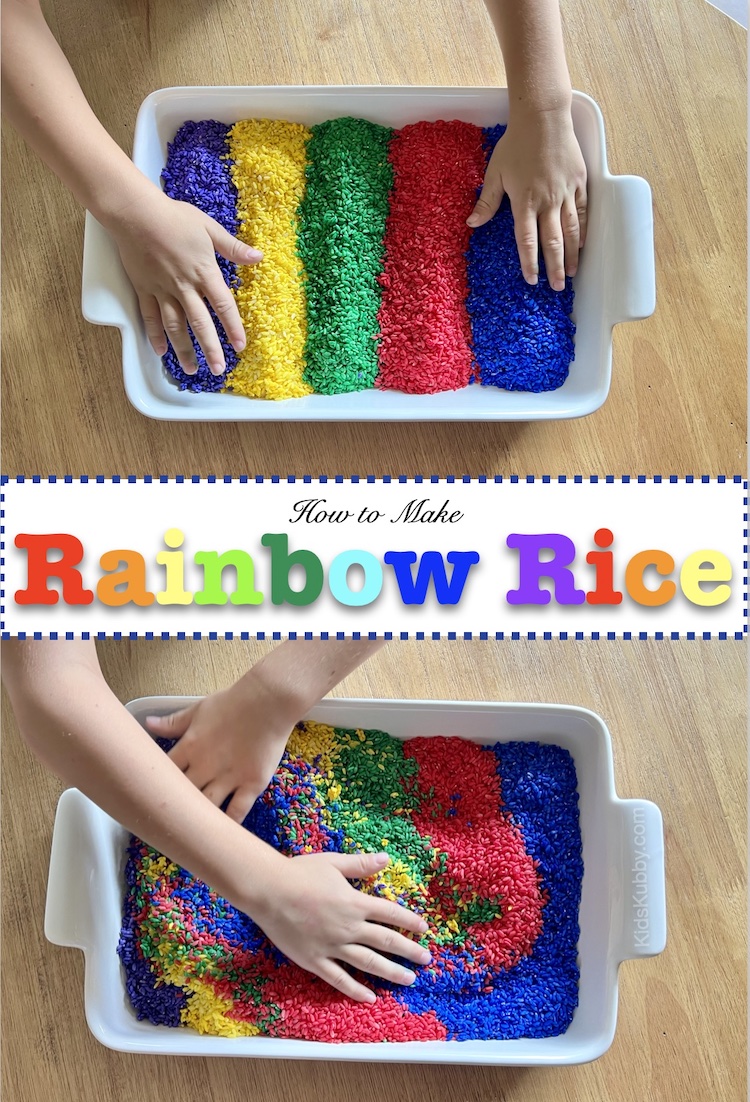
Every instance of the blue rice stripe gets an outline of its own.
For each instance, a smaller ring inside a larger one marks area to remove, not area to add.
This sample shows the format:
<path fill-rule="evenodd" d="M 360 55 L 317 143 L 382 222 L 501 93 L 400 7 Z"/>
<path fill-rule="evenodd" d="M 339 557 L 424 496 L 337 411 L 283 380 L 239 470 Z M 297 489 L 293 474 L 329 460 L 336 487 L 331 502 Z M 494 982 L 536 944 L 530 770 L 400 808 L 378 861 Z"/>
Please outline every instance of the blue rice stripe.
<path fill-rule="evenodd" d="M 467 253 L 468 296 L 467 307 L 471 323 L 473 351 L 476 365 L 476 381 L 508 390 L 539 392 L 554 390 L 564 383 L 575 354 L 574 342 L 575 326 L 571 318 L 574 296 L 572 282 L 568 277 L 564 291 L 556 292 L 549 286 L 541 254 L 539 283 L 533 287 L 524 281 L 514 235 L 514 224 L 509 201 L 506 195 L 499 211 L 489 222 L 473 231 Z M 484 128 L 484 140 L 488 160 L 505 127 Z"/>

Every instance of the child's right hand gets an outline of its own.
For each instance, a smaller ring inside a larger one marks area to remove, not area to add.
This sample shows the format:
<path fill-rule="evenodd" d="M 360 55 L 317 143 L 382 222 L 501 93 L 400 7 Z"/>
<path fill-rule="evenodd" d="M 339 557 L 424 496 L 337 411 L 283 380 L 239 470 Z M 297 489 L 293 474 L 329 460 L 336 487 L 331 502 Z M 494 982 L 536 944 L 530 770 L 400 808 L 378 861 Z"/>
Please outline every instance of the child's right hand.
<path fill-rule="evenodd" d="M 392 927 L 399 927 L 419 935 L 427 932 L 427 925 L 420 916 L 398 904 L 355 889 L 347 880 L 365 879 L 382 870 L 388 863 L 388 854 L 353 854 L 320 853 L 302 855 L 289 859 L 288 875 L 275 879 L 272 887 L 252 909 L 252 916 L 273 943 L 294 963 L 320 977 L 340 992 L 359 1002 L 372 1003 L 377 999 L 374 992 L 357 981 L 341 963 L 401 985 L 410 985 L 416 974 L 382 954 L 392 954 L 425 966 L 430 960 L 430 952 Z"/>
<path fill-rule="evenodd" d="M 489 162 L 481 194 L 467 223 L 473 228 L 483 225 L 495 215 L 506 193 L 509 198 L 513 215 L 515 234 L 523 276 L 528 284 L 537 284 L 539 276 L 539 253 L 541 249 L 550 286 L 558 292 L 565 288 L 566 275 L 572 277 L 577 273 L 579 250 L 585 243 L 587 221 L 586 166 L 574 130 L 569 106 L 556 111 L 538 111 L 516 107 L 514 117 L 496 145 Z"/>
<path fill-rule="evenodd" d="M 237 264 L 257 264 L 263 254 L 233 237 L 219 223 L 190 204 L 173 200 L 154 187 L 139 194 L 138 199 L 107 219 L 107 228 L 116 241 L 123 265 L 136 291 L 147 334 L 154 351 L 161 356 L 167 351 L 167 336 L 171 342 L 183 371 L 189 375 L 195 374 L 197 367 L 194 349 L 188 330 L 189 324 L 213 374 L 220 375 L 226 370 L 225 358 L 215 325 L 204 300 L 211 304 L 235 350 L 240 353 L 247 342 L 235 299 L 226 285 L 216 261 L 215 252 Z"/>

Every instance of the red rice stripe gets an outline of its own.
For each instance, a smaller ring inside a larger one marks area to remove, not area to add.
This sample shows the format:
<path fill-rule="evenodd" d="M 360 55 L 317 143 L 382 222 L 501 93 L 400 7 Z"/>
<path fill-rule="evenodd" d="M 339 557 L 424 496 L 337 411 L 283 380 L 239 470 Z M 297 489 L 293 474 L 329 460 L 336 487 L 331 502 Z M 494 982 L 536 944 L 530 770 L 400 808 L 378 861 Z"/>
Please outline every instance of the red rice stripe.
<path fill-rule="evenodd" d="M 469 384 L 472 374 L 471 330 L 465 303 L 468 290 L 465 253 L 468 247 L 470 231 L 465 222 L 472 209 L 485 167 L 482 129 L 466 122 L 419 122 L 395 132 L 388 153 L 394 172 L 394 184 L 386 227 L 384 269 L 379 279 L 384 291 L 378 316 L 380 330 L 378 387 L 414 393 L 429 393 L 460 388 Z"/>

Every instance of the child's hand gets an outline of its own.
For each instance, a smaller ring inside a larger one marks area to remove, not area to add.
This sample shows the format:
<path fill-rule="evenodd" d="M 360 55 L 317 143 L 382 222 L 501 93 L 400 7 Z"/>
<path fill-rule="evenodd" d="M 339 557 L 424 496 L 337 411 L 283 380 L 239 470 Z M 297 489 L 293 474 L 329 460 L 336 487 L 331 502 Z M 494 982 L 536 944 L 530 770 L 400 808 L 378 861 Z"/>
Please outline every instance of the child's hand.
<path fill-rule="evenodd" d="M 514 219 L 515 233 L 524 279 L 531 285 L 538 283 L 540 241 L 550 286 L 559 291 L 565 287 L 565 275 L 572 276 L 577 272 L 579 250 L 585 243 L 587 218 L 586 167 L 573 128 L 569 108 L 558 111 L 533 111 L 515 116 L 493 151 L 487 170 L 482 192 L 467 223 L 474 228 L 487 222 L 497 211 L 505 194 L 509 196 Z"/>
<path fill-rule="evenodd" d="M 348 879 L 364 879 L 383 869 L 389 863 L 387 854 L 345 854 L 321 853 L 290 858 L 289 874 L 275 880 L 271 891 L 253 908 L 252 916 L 273 943 L 294 963 L 320 977 L 340 992 L 359 1002 L 372 1003 L 377 997 L 342 967 L 342 963 L 398 984 L 408 985 L 414 981 L 416 974 L 383 955 L 392 954 L 425 966 L 431 960 L 429 951 L 397 931 L 394 926 L 422 935 L 429 928 L 421 917 L 396 903 L 361 892 L 348 883 Z"/>
<path fill-rule="evenodd" d="M 230 688 L 214 694 L 171 716 L 146 718 L 147 729 L 157 736 L 178 740 L 168 756 L 217 807 L 233 794 L 226 813 L 241 824 L 259 795 L 265 790 L 278 766 L 294 726 L 337 683 L 383 645 L 384 640 L 287 640 L 268 654 Z"/>
<path fill-rule="evenodd" d="M 168 336 L 182 368 L 190 376 L 197 371 L 195 353 L 188 329 L 189 325 L 214 375 L 222 374 L 226 367 L 224 354 L 215 325 L 204 300 L 210 303 L 223 326 L 230 342 L 238 353 L 245 347 L 246 339 L 236 302 L 216 263 L 215 252 L 237 264 L 256 264 L 263 258 L 261 253 L 233 237 L 217 222 L 190 204 L 173 200 L 154 188 L 138 196 L 138 200 L 108 220 L 108 229 L 116 241 L 124 267 L 136 291 L 147 334 L 154 351 L 160 356 L 166 354 Z"/>
<path fill-rule="evenodd" d="M 227 809 L 228 816 L 241 823 L 269 783 L 280 761 L 293 727 L 280 701 L 250 698 L 241 686 L 236 685 L 229 689 L 215 693 L 182 710 L 167 716 L 146 718 L 146 728 L 157 736 L 179 740 L 168 753 L 172 760 L 212 803 L 220 806 L 233 794 Z"/>

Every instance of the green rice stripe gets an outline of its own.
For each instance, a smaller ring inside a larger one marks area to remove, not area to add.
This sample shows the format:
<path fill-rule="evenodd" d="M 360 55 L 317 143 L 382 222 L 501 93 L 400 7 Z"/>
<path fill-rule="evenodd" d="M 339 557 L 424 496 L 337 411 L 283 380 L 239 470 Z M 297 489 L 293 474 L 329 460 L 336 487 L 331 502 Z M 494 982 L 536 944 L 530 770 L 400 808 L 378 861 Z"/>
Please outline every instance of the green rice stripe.
<path fill-rule="evenodd" d="M 377 341 L 381 289 L 377 281 L 384 257 L 383 240 L 393 174 L 387 152 L 392 130 L 362 119 L 347 118 L 328 121 L 313 127 L 307 151 L 306 193 L 299 209 L 300 225 L 298 248 L 306 271 L 307 327 L 305 379 L 317 392 L 327 394 L 351 392 L 373 387 L 378 370 Z"/>

